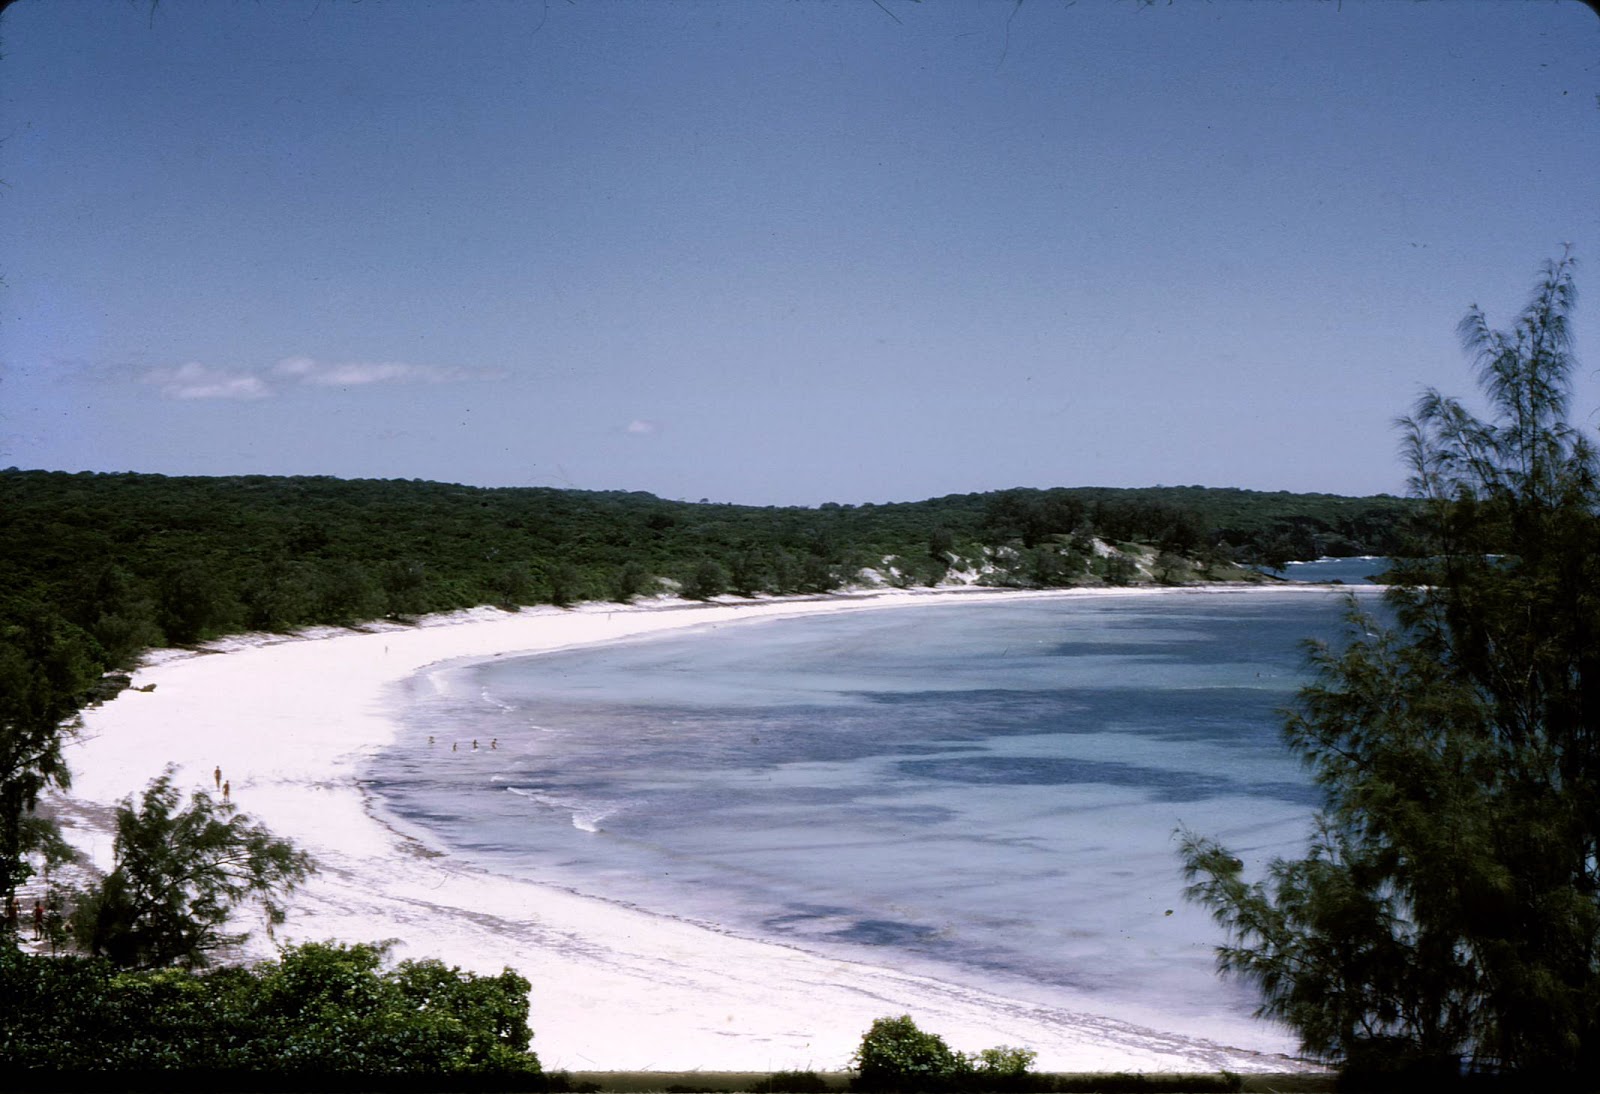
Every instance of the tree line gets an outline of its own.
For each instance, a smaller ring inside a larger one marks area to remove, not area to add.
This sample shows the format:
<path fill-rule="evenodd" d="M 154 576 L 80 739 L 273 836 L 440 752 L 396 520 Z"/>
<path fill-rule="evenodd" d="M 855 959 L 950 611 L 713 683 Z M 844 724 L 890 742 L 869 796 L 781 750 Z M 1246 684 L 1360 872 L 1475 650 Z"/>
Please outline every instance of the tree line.
<path fill-rule="evenodd" d="M 1099 580 L 1092 541 L 1135 542 L 1200 562 L 1281 565 L 1292 558 L 1392 553 L 1400 547 L 1399 523 L 1413 504 L 1390 496 L 1360 499 L 1197 488 L 1012 490 L 904 503 L 782 508 L 675 502 L 645 494 L 543 489 L 487 489 L 429 482 L 290 477 L 169 478 L 157 475 L 35 472 L 0 471 L 0 570 L 9 578 L 0 617 L 14 622 L 31 600 L 87 635 L 106 661 L 121 664 L 148 646 L 191 643 L 242 630 L 281 630 L 317 623 L 344 624 L 487 604 L 506 606 L 631 599 L 669 589 L 690 596 L 827 593 L 852 582 L 867 567 L 899 585 L 935 585 L 952 569 L 983 569 L 994 584 L 1049 586 Z"/>

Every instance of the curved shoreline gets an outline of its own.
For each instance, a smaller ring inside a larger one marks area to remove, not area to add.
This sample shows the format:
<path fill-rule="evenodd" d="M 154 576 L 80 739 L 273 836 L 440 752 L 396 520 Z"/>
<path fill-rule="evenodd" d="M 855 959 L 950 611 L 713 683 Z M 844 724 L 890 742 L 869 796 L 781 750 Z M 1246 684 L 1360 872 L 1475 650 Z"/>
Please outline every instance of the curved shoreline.
<path fill-rule="evenodd" d="M 875 1017 L 906 1011 L 962 1049 L 1021 1042 L 1039 1051 L 1039 1066 L 1052 1070 L 1296 1070 L 1307 1067 L 1283 1055 L 1258 1053 L 1130 1025 L 1101 1015 L 1066 1011 L 882 967 L 836 960 L 531 881 L 500 876 L 429 851 L 377 818 L 356 778 L 361 760 L 391 742 L 397 728 L 379 701 L 385 687 L 423 668 L 447 662 L 541 653 L 702 625 L 974 600 L 1191 595 L 1242 589 L 1232 586 L 1039 591 L 988 590 L 904 591 L 810 599 L 533 609 L 513 614 L 486 609 L 427 619 L 419 626 L 358 632 L 319 630 L 300 636 L 218 643 L 228 656 L 156 655 L 136 675 L 138 685 L 158 684 L 154 693 L 129 692 L 84 716 L 84 730 L 67 752 L 74 775 L 69 837 L 103 866 L 111 854 L 106 809 L 174 762 L 179 786 L 211 789 L 213 765 L 220 765 L 241 808 L 316 856 L 322 871 L 294 895 L 279 941 L 396 939 L 396 957 L 434 957 L 481 973 L 514 966 L 532 981 L 534 1047 L 548 1067 L 657 1070 L 838 1068 Z M 274 943 L 259 930 L 239 957 L 270 957 Z M 1266 592 L 1328 594 L 1329 586 L 1273 585 Z"/>

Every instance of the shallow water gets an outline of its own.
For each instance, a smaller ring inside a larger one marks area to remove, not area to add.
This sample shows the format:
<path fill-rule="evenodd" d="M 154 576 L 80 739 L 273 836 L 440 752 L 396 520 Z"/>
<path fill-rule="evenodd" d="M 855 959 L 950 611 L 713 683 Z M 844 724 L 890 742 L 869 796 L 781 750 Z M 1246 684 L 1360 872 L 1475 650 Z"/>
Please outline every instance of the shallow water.
<path fill-rule="evenodd" d="M 1244 1037 L 1253 997 L 1214 975 L 1211 948 L 1221 937 L 1202 910 L 1184 904 L 1175 832 L 1182 825 L 1220 838 L 1249 863 L 1300 849 L 1315 798 L 1306 775 L 1280 745 L 1278 713 L 1304 679 L 1300 640 L 1337 633 L 1340 597 L 1249 592 L 918 605 L 912 608 L 697 628 L 615 645 L 424 671 L 403 686 L 401 737 L 366 773 L 381 802 L 399 821 L 488 866 L 763 938 L 992 986 L 1046 1003 L 1098 1007 L 1200 1035 Z"/>

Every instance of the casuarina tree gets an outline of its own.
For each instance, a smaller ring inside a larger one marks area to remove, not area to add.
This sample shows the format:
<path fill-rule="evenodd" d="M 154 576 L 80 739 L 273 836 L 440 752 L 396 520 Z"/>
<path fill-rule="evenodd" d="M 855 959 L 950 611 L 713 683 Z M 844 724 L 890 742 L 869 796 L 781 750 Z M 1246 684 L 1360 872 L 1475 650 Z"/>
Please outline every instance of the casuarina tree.
<path fill-rule="evenodd" d="M 196 791 L 184 807 L 170 768 L 148 786 L 137 805 L 129 797 L 116 810 L 115 867 L 93 890 L 80 894 L 72 925 L 81 946 L 126 968 L 151 968 L 175 964 L 198 966 L 206 964 L 214 951 L 243 937 L 223 931 L 237 906 L 259 902 L 270 923 L 282 922 L 280 899 L 312 870 L 309 858 L 246 817 L 232 805 Z"/>
<path fill-rule="evenodd" d="M 1569 255 L 1547 265 L 1530 302 L 1509 330 L 1493 330 L 1475 306 L 1460 325 L 1489 414 L 1481 418 L 1459 401 L 1429 390 L 1400 425 L 1423 515 L 1409 559 L 1396 568 L 1381 622 L 1351 608 L 1351 626 L 1343 648 L 1312 647 L 1314 678 L 1286 719 L 1287 742 L 1313 772 L 1324 799 L 1305 858 L 1272 861 L 1263 880 L 1246 880 L 1242 863 L 1212 840 L 1186 832 L 1183 846 L 1190 897 L 1209 907 L 1230 933 L 1218 965 L 1261 989 L 1260 1013 L 1292 1026 L 1308 1052 L 1368 1075 L 1383 1071 L 1508 1072 L 1557 1084 L 1600 1074 L 1600 493 L 1593 443 L 1567 420 L 1575 368 L 1569 326 L 1576 299 Z"/>

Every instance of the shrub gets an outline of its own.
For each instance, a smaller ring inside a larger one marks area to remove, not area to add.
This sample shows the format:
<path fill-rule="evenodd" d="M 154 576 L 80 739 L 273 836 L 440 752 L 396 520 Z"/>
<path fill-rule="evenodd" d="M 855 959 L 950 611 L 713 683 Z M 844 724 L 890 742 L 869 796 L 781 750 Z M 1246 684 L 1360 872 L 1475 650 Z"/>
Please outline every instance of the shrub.
<path fill-rule="evenodd" d="M 726 571 L 720 563 L 712 559 L 705 559 L 699 563 L 688 580 L 682 586 L 682 596 L 687 599 L 704 600 L 717 596 L 726 591 L 729 579 Z"/>
<path fill-rule="evenodd" d="M 289 1083 L 296 1089 L 338 1076 L 361 1077 L 368 1086 L 378 1077 L 450 1076 L 451 1090 L 503 1079 L 523 1086 L 542 1085 L 538 1058 L 529 1051 L 527 981 L 509 969 L 496 976 L 474 975 L 430 961 L 404 962 L 386 971 L 383 945 L 308 944 L 284 950 L 278 961 L 248 969 L 228 967 L 198 974 L 183 970 L 120 971 L 101 957 L 30 957 L 0 945 L 0 1051 L 11 1077 L 38 1078 L 63 1073 L 115 1073 L 118 1085 L 172 1087 L 174 1075 L 249 1076 L 252 1090 Z"/>
<path fill-rule="evenodd" d="M 1018 1077 L 1028 1074 L 1037 1054 L 1032 1050 L 1020 1047 L 1002 1045 L 979 1051 L 977 1063 L 977 1071 L 986 1076 L 1009 1077 Z"/>
<path fill-rule="evenodd" d="M 1030 1071 L 1037 1054 L 1030 1049 L 1002 1045 L 980 1051 L 976 1057 L 951 1049 L 940 1036 L 920 1030 L 908 1015 L 874 1020 L 851 1062 L 858 1074 L 851 1084 L 854 1089 L 877 1091 L 1015 1091 L 1053 1088 L 1048 1080 Z M 823 1089 L 807 1087 L 806 1091 Z"/>
<path fill-rule="evenodd" d="M 852 1062 L 858 1074 L 855 1087 L 866 1090 L 903 1089 L 935 1089 L 948 1086 L 955 1077 L 971 1071 L 971 1063 L 965 1056 L 952 1050 L 940 1036 L 920 1030 L 908 1014 L 897 1017 L 876 1019 L 866 1034 Z"/>

